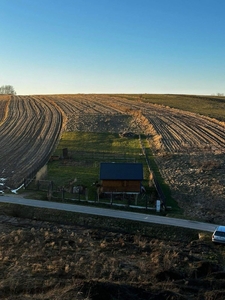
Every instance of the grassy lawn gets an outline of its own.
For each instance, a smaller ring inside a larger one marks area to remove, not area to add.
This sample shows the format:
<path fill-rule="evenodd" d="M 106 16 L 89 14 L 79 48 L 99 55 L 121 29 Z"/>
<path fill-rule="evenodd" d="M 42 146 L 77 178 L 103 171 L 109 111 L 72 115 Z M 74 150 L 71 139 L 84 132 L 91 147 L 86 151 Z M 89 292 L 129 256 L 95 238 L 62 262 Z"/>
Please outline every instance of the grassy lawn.
<path fill-rule="evenodd" d="M 154 159 L 154 157 L 151 150 L 148 145 L 148 143 L 145 139 L 144 141 L 144 145 L 145 149 L 148 159 L 150 167 L 161 188 L 164 195 L 166 199 L 166 205 L 171 207 L 173 211 L 173 213 L 178 214 L 183 214 L 182 210 L 179 208 L 175 200 L 172 198 L 170 189 L 168 185 L 165 182 L 161 175 L 157 165 Z M 146 177 L 148 173 L 149 174 L 147 166 L 147 163 L 146 165 Z"/>
<path fill-rule="evenodd" d="M 196 113 L 211 117 L 211 118 L 215 118 L 222 121 L 225 121 L 225 115 L 224 111 L 225 103 L 225 97 L 207 96 L 203 96 L 181 95 L 143 95 L 142 98 L 144 101 L 151 102 L 158 104 L 166 105 L 171 107 Z"/>
<path fill-rule="evenodd" d="M 204 96 L 190 95 L 168 94 L 143 94 L 137 95 L 119 95 L 120 97 L 128 99 L 134 101 L 140 101 L 148 102 L 180 109 L 186 111 L 195 112 L 193 113 L 201 114 L 213 118 L 215 118 L 221 121 L 225 121 L 225 114 L 224 110 L 225 106 L 225 96 L 214 96 L 210 95 Z"/>
<path fill-rule="evenodd" d="M 63 181 L 63 183 L 76 177 L 79 180 L 80 184 L 86 184 L 91 183 L 99 178 L 99 164 L 103 161 L 122 161 L 120 162 L 129 161 L 137 161 L 143 160 L 139 155 L 141 151 L 139 143 L 138 137 L 134 139 L 120 138 L 118 134 L 96 133 L 70 132 L 64 132 L 54 155 L 58 156 L 62 156 L 64 147 L 68 149 L 70 159 L 66 160 L 53 161 L 48 164 L 48 179 L 58 183 Z"/>
<path fill-rule="evenodd" d="M 145 186 L 149 199 L 153 199 L 157 194 L 154 187 L 149 187 L 149 170 L 147 166 L 146 160 L 142 153 L 138 136 L 135 138 L 129 138 L 121 137 L 117 134 L 103 133 L 66 132 L 62 136 L 62 137 L 54 154 L 56 156 L 62 156 L 64 147 L 68 149 L 69 159 L 60 159 L 56 161 L 50 161 L 48 164 L 48 170 L 46 179 L 53 181 L 56 187 L 67 186 L 70 182 L 76 178 L 76 182 L 75 185 L 85 185 L 88 189 L 88 200 L 96 200 L 96 189 L 92 184 L 98 180 L 99 180 L 100 164 L 102 162 L 135 162 L 142 163 L 144 176 L 143 185 Z M 163 182 L 162 178 L 160 177 L 153 159 L 150 149 L 148 149 L 148 155 L 152 163 L 153 170 L 160 183 L 163 187 L 169 200 L 168 206 L 178 207 L 175 202 L 169 195 L 168 189 Z M 145 206 L 146 198 L 139 198 L 139 205 Z M 123 203 L 128 203 L 133 204 L 135 199 L 125 199 Z M 80 199 L 86 200 L 85 195 L 80 195 Z M 103 200 L 106 202 L 110 203 L 110 198 Z M 145 141 L 144 135 L 141 139 Z M 117 199 L 112 201 L 116 203 Z M 147 143 L 144 144 L 147 148 Z M 66 193 L 65 198 L 68 196 Z"/>
<path fill-rule="evenodd" d="M 144 162 L 144 159 L 139 155 L 141 151 L 138 137 L 134 139 L 122 138 L 117 134 L 99 133 L 69 132 L 64 132 L 54 155 L 58 156 L 62 156 L 64 147 L 68 149 L 69 159 L 61 159 L 57 161 L 48 162 L 48 171 L 47 180 L 52 180 L 56 186 L 63 186 L 67 184 L 71 181 L 76 178 L 76 184 L 87 186 L 89 190 L 90 197 L 95 198 L 96 188 L 91 185 L 99 179 L 100 163 L 105 161 L 110 162 L 114 161 L 117 162 Z"/>
<path fill-rule="evenodd" d="M 121 138 L 118 134 L 102 133 L 96 133 L 74 132 L 64 132 L 61 139 L 57 149 L 54 155 L 60 155 L 63 148 L 67 148 L 71 151 L 75 151 L 96 152 L 104 153 L 106 152 L 116 154 L 126 153 L 130 155 L 137 155 L 140 151 L 140 147 L 138 137 L 135 139 Z"/>

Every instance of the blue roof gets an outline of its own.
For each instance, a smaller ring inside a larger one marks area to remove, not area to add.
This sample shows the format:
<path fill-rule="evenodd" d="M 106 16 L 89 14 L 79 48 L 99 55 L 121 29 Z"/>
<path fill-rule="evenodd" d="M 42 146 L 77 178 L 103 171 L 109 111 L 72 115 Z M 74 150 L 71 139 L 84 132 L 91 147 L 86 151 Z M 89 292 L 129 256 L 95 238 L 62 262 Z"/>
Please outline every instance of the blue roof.
<path fill-rule="evenodd" d="M 143 165 L 140 163 L 101 163 L 100 166 L 100 180 L 143 180 Z"/>

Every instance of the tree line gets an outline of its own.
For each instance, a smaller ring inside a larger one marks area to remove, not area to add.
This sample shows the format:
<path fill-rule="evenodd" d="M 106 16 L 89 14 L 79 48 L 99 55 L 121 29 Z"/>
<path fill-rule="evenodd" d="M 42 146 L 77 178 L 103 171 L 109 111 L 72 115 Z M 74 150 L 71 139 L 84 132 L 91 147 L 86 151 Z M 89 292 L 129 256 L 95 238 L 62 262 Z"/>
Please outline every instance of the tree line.
<path fill-rule="evenodd" d="M 13 86 L 9 85 L 2 85 L 0 88 L 0 94 L 8 94 L 15 95 L 16 93 L 16 92 Z"/>

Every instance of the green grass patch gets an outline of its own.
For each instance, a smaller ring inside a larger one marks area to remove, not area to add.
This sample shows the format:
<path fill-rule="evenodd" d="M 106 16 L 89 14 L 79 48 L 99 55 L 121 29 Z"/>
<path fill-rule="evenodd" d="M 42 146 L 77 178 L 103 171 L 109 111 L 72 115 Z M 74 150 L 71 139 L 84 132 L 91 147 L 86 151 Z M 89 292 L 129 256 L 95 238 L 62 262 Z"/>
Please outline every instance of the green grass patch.
<path fill-rule="evenodd" d="M 115 96 L 119 97 L 124 98 L 131 101 L 142 101 L 171 107 L 204 115 L 213 118 L 217 119 L 221 121 L 225 121 L 225 114 L 224 110 L 225 106 L 225 96 L 215 96 L 211 95 L 203 96 L 199 95 L 171 94 L 131 94 L 127 95 L 125 94 L 121 94 Z"/>
<path fill-rule="evenodd" d="M 55 186 L 60 187 L 68 185 L 72 180 L 76 179 L 75 185 L 85 185 L 88 189 L 88 200 L 96 200 L 96 189 L 92 184 L 97 180 L 99 180 L 100 164 L 102 162 L 138 162 L 143 164 L 143 173 L 144 177 L 143 184 L 145 186 L 150 203 L 154 203 L 157 198 L 157 193 L 154 187 L 149 187 L 149 170 L 147 165 L 145 156 L 142 153 L 139 138 L 127 138 L 121 137 L 117 134 L 105 133 L 66 132 L 64 132 L 58 146 L 54 154 L 60 156 L 64 152 L 61 150 L 68 147 L 69 159 L 60 159 L 56 161 L 52 161 L 48 163 L 48 174 L 46 179 L 54 182 Z M 162 188 L 167 201 L 166 205 L 172 207 L 173 212 L 177 212 L 181 213 L 175 201 L 171 196 L 169 187 L 165 183 L 161 177 L 160 173 L 144 136 L 142 136 L 142 141 L 145 145 L 147 154 L 151 164 L 151 168 L 154 173 L 157 180 Z M 146 199 L 140 198 L 139 205 L 146 206 Z M 80 195 L 80 200 L 86 200 L 85 195 Z M 109 202 L 111 200 L 107 199 L 102 201 Z M 65 194 L 65 198 L 69 197 L 69 195 Z M 112 201 L 115 203 L 118 201 L 114 200 Z M 124 200 L 125 205 L 127 200 Z"/>
<path fill-rule="evenodd" d="M 60 159 L 56 161 L 52 161 L 48 163 L 48 172 L 46 180 L 53 181 L 56 186 L 63 186 L 68 185 L 70 181 L 76 178 L 76 185 L 85 185 L 88 189 L 89 199 L 96 199 L 96 188 L 92 186 L 95 181 L 99 180 L 100 164 L 102 162 L 138 162 L 143 163 L 145 171 L 144 173 L 147 179 L 148 178 L 147 171 L 146 173 L 145 159 L 140 155 L 141 151 L 138 137 L 132 138 L 121 137 L 117 134 L 105 133 L 96 133 L 74 132 L 64 132 L 62 137 L 54 154 L 54 156 L 62 156 L 64 147 L 68 149 L 69 159 Z"/>
<path fill-rule="evenodd" d="M 142 101 L 168 106 L 170 107 L 192 112 L 203 115 L 220 120 L 221 121 L 225 121 L 225 115 L 224 111 L 225 105 L 225 97 L 207 96 L 182 95 L 146 95 L 141 96 Z"/>
<path fill-rule="evenodd" d="M 144 145 L 146 153 L 150 166 L 151 169 L 154 174 L 155 177 L 161 188 L 166 199 L 166 206 L 170 206 L 174 214 L 183 214 L 183 212 L 178 205 L 176 201 L 172 198 L 170 189 L 168 185 L 167 185 L 162 177 L 158 167 L 154 159 L 154 157 L 151 150 L 148 145 L 148 143 L 145 139 L 144 141 Z M 144 167 L 147 167 L 147 163 L 146 166 Z M 146 173 L 147 175 L 147 170 Z"/>
<path fill-rule="evenodd" d="M 62 155 L 62 148 L 68 148 L 70 152 L 77 151 L 91 152 L 112 153 L 127 153 L 135 155 L 141 150 L 139 145 L 138 138 L 134 139 L 122 138 L 117 134 L 105 133 L 96 133 L 74 132 L 64 132 L 61 139 L 57 149 L 54 154 L 57 155 Z"/>

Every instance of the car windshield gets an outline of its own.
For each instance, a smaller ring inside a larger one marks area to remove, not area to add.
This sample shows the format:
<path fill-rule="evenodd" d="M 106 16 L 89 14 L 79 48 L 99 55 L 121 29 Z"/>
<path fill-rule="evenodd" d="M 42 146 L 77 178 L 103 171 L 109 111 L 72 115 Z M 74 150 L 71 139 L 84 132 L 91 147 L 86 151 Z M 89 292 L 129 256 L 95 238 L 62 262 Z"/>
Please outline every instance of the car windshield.
<path fill-rule="evenodd" d="M 216 236 L 225 237 L 225 232 L 220 231 L 216 231 L 215 234 Z"/>

